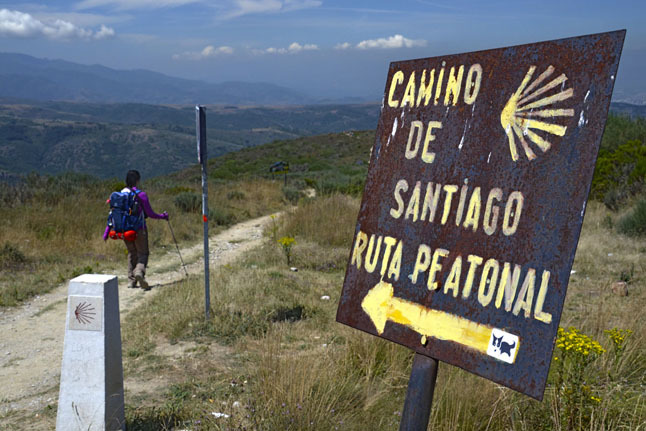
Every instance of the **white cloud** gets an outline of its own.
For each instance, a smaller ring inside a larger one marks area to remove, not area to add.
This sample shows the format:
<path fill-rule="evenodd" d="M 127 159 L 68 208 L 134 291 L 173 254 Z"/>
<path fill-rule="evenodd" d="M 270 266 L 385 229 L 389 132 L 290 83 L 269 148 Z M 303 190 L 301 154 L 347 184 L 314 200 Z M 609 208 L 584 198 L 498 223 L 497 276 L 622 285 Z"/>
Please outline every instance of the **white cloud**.
<path fill-rule="evenodd" d="M 279 48 L 271 47 L 264 50 L 252 50 L 256 54 L 295 54 L 304 51 L 311 51 L 320 49 L 316 44 L 306 44 L 302 45 L 296 42 L 292 42 L 287 48 Z"/>
<path fill-rule="evenodd" d="M 352 46 L 350 43 L 346 42 L 342 43 L 340 43 L 335 46 L 335 49 L 340 50 L 346 50 L 351 48 Z"/>
<path fill-rule="evenodd" d="M 117 10 L 155 9 L 175 7 L 193 3 L 198 3 L 203 1 L 201 0 L 83 0 L 75 5 L 76 8 L 80 10 L 89 9 L 100 7 L 110 7 Z"/>
<path fill-rule="evenodd" d="M 78 26 L 85 27 L 96 27 L 102 25 L 106 25 L 120 23 L 130 21 L 133 19 L 133 15 L 123 14 L 99 14 L 80 12 L 54 12 L 47 10 L 42 12 L 37 11 L 29 12 L 35 18 L 41 21 L 50 21 L 58 19 L 71 22 Z"/>
<path fill-rule="evenodd" d="M 268 13 L 273 13 L 288 12 L 296 10 L 319 7 L 323 2 L 319 0 L 234 0 L 235 6 L 234 10 L 224 15 L 224 18 L 233 18 L 249 14 Z"/>
<path fill-rule="evenodd" d="M 362 41 L 358 43 L 356 47 L 359 49 L 384 49 L 403 48 L 420 47 L 425 46 L 427 42 L 424 40 L 415 40 L 409 39 L 399 34 L 386 38 L 382 38 Z"/>
<path fill-rule="evenodd" d="M 77 26 L 71 22 L 61 19 L 40 20 L 27 13 L 5 9 L 0 9 L 0 36 L 25 38 L 44 37 L 51 39 L 102 39 L 114 36 L 115 33 L 113 29 L 104 25 L 97 32 Z"/>
<path fill-rule="evenodd" d="M 103 39 L 112 37 L 116 34 L 115 33 L 114 29 L 104 26 L 106 25 L 101 25 L 101 26 L 100 30 L 95 33 L 94 36 L 95 39 Z"/>
<path fill-rule="evenodd" d="M 302 51 L 314 50 L 318 50 L 318 46 L 314 44 L 309 44 L 301 45 L 298 42 L 294 42 L 288 46 L 288 52 L 292 53 L 296 53 Z"/>
<path fill-rule="evenodd" d="M 214 47 L 213 45 L 209 45 L 205 47 L 205 48 L 198 52 L 194 51 L 188 51 L 180 54 L 176 54 L 171 57 L 175 60 L 200 60 L 215 57 L 221 55 L 230 55 L 234 53 L 234 48 L 227 46 Z"/>

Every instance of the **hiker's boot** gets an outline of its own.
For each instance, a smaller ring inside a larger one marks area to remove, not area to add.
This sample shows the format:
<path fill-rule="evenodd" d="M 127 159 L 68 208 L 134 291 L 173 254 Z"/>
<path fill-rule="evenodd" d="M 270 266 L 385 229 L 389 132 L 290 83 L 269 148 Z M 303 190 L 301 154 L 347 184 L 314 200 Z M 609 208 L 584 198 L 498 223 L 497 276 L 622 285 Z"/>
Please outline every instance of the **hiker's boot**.
<path fill-rule="evenodd" d="M 143 272 L 137 271 L 135 273 L 135 278 L 136 280 L 144 291 L 147 291 L 151 289 L 151 288 L 146 280 L 145 280 Z"/>
<path fill-rule="evenodd" d="M 132 282 L 128 283 L 127 287 L 132 289 L 137 288 L 138 288 L 137 283 L 135 282 Z"/>

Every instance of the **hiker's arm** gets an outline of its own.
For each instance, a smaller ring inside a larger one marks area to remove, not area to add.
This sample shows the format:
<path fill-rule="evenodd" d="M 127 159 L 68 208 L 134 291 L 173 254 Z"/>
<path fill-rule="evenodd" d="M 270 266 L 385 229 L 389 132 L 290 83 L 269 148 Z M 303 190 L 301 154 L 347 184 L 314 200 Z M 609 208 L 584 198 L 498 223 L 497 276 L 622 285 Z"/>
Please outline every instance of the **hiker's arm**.
<path fill-rule="evenodd" d="M 153 210 L 147 197 L 146 193 L 142 191 L 137 196 L 147 217 L 154 219 L 168 219 L 168 215 L 166 213 L 158 214 Z"/>

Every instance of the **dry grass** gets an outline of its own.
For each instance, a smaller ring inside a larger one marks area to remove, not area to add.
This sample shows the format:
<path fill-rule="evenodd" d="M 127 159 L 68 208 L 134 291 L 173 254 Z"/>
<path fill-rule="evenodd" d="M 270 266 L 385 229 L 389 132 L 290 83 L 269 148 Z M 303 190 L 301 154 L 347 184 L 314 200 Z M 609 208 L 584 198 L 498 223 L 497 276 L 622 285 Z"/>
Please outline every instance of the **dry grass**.
<path fill-rule="evenodd" d="M 121 241 L 103 241 L 102 237 L 109 208 L 105 201 L 112 190 L 109 182 L 99 182 L 81 190 L 73 190 L 67 195 L 55 185 L 48 186 L 53 189 L 36 190 L 35 193 L 48 194 L 60 193 L 63 198 L 19 205 L 0 208 L 0 217 L 5 225 L 0 230 L 0 248 L 7 244 L 26 257 L 24 262 L 0 262 L 0 306 L 14 305 L 35 295 L 46 292 L 67 279 L 85 272 L 105 272 L 117 267 L 124 268 L 126 264 L 124 246 Z M 285 203 L 280 184 L 265 180 L 245 181 L 224 184 L 220 183 L 209 184 L 209 209 L 223 215 L 229 223 L 234 223 L 284 209 Z M 176 207 L 174 201 L 178 187 L 155 182 L 149 185 L 144 182 L 141 188 L 148 193 L 154 210 L 158 212 L 168 211 L 175 235 L 180 244 L 196 242 L 202 235 L 202 218 L 200 213 L 185 213 Z M 164 221 L 148 219 L 147 223 L 149 231 L 149 241 L 152 255 L 173 252 L 175 248 L 170 230 Z M 224 227 L 217 224 L 217 220 L 210 220 L 210 232 L 215 233 Z M 201 194 L 200 184 L 182 188 Z"/>
<path fill-rule="evenodd" d="M 132 429 L 153 429 L 175 425 L 191 429 L 316 430 L 390 430 L 398 427 L 412 356 L 410 350 L 335 323 L 334 319 L 349 248 L 330 244 L 347 244 L 344 235 L 352 236 L 358 201 L 339 196 L 317 199 L 276 221 L 280 234 L 289 233 L 296 235 L 293 253 L 298 272 L 288 270 L 279 246 L 271 240 L 271 228 L 265 246 L 248 254 L 242 261 L 215 272 L 212 279 L 212 321 L 203 323 L 201 283 L 195 279 L 170 288 L 133 314 L 124 327 L 127 372 L 141 374 L 168 373 L 174 382 L 155 406 L 128 410 Z M 644 268 L 645 240 L 621 237 L 608 227 L 608 211 L 592 202 L 587 213 L 562 318 L 562 326 L 574 325 L 600 342 L 607 351 L 586 369 L 586 382 L 601 401 L 587 405 L 574 420 L 574 428 L 594 431 L 643 429 L 646 425 L 646 329 L 640 312 L 646 305 Z M 567 430 L 553 372 L 542 403 L 446 364 L 441 363 L 430 422 L 432 430 Z M 193 357 L 189 370 L 177 370 L 153 355 L 154 345 L 190 339 L 228 349 L 226 367 L 214 367 L 210 355 Z M 626 349 L 617 362 L 605 330 L 614 327 L 633 330 Z M 609 288 L 611 284 L 630 273 L 628 297 L 616 296 Z M 214 418 L 212 411 L 230 414 L 230 418 Z M 136 423 L 143 417 L 150 428 Z M 140 364 L 157 362 L 151 369 Z"/>
<path fill-rule="evenodd" d="M 316 199 L 305 203 L 285 219 L 280 231 L 282 235 L 299 236 L 321 244 L 345 247 L 350 247 L 354 236 L 354 230 L 359 209 L 359 201 L 346 195 L 335 194 L 324 199 Z"/>

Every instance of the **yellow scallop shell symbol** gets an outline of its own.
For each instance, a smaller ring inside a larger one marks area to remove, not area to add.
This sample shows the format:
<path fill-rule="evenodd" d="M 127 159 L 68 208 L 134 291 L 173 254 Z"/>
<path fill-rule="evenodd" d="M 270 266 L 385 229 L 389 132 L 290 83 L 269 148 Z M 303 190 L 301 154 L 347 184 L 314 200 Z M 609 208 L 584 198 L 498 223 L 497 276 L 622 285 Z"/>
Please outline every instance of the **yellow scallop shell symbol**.
<path fill-rule="evenodd" d="M 573 96 L 573 88 L 564 89 L 567 76 L 562 74 L 541 87 L 537 88 L 554 73 L 555 68 L 551 65 L 530 84 L 533 75 L 537 66 L 531 66 L 517 90 L 510 98 L 500 114 L 501 124 L 508 138 L 511 157 L 516 162 L 519 157 L 515 136 L 517 137 L 527 157 L 530 161 L 537 157 L 525 138 L 527 138 L 545 153 L 551 147 L 551 143 L 533 130 L 537 130 L 558 136 L 563 136 L 567 130 L 566 126 L 546 121 L 547 120 L 554 120 L 558 117 L 571 117 L 575 114 L 573 109 L 556 108 L 550 106 L 566 100 Z"/>

